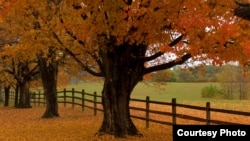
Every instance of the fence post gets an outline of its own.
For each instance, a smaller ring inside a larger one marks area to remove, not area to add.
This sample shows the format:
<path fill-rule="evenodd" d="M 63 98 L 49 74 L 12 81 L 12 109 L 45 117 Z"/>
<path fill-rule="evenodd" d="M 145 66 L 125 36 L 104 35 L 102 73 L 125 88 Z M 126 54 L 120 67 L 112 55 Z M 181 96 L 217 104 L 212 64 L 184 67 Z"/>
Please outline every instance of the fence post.
<path fill-rule="evenodd" d="M 84 111 L 85 105 L 85 90 L 83 88 L 82 93 L 82 111 Z"/>
<path fill-rule="evenodd" d="M 149 110 L 150 98 L 148 95 L 146 98 L 146 128 L 149 128 Z"/>
<path fill-rule="evenodd" d="M 94 116 L 96 116 L 97 112 L 97 94 L 98 93 L 94 92 Z"/>
<path fill-rule="evenodd" d="M 64 107 L 66 107 L 66 88 L 64 88 L 64 97 L 63 95 L 64 101 Z"/>
<path fill-rule="evenodd" d="M 38 95 L 38 106 L 40 106 L 41 100 L 41 92 L 39 90 Z"/>
<path fill-rule="evenodd" d="M 44 91 L 43 93 L 43 102 L 44 100 L 43 104 L 45 107 L 46 103 L 46 97 Z"/>
<path fill-rule="evenodd" d="M 36 92 L 33 92 L 33 105 L 36 106 Z"/>
<path fill-rule="evenodd" d="M 210 125 L 210 102 L 207 102 L 206 105 L 206 124 L 209 125 Z"/>
<path fill-rule="evenodd" d="M 72 107 L 73 109 L 75 104 L 74 97 L 75 97 L 74 88 L 72 88 Z"/>
<path fill-rule="evenodd" d="M 172 100 L 172 124 L 175 125 L 176 123 L 176 100 L 174 97 Z"/>

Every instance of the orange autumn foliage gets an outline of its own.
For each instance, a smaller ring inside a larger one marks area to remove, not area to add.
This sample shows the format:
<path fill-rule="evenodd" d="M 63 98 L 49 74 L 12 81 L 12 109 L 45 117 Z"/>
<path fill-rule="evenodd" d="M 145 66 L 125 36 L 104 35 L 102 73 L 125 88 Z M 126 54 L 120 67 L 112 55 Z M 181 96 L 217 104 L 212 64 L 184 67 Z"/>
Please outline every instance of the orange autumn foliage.
<path fill-rule="evenodd" d="M 116 37 L 117 44 L 127 42 L 139 44 L 146 41 L 148 44 L 161 43 L 164 45 L 158 47 L 148 48 L 152 54 L 157 51 L 166 52 L 174 52 L 178 56 L 186 52 L 191 53 L 194 59 L 196 55 L 206 54 L 206 58 L 210 58 L 215 59 L 215 62 L 219 63 L 232 60 L 242 60 L 242 54 L 239 48 L 244 48 L 240 42 L 247 42 L 249 35 L 243 33 L 248 31 L 247 22 L 234 16 L 233 9 L 237 7 L 234 1 L 222 0 L 203 0 L 183 1 L 179 0 L 174 2 L 152 1 L 142 1 L 136 0 L 129 6 L 122 1 L 110 4 L 112 2 L 106 1 L 102 3 L 89 1 L 81 2 L 77 0 L 73 1 L 69 0 L 64 1 L 59 5 L 60 11 L 52 18 L 48 14 L 57 8 L 52 6 L 51 11 L 41 12 L 46 10 L 46 2 L 39 2 L 31 0 L 25 1 L 19 0 L 6 2 L 2 0 L 0 3 L 6 9 L 1 11 L 1 19 L 7 17 L 13 20 L 21 22 L 19 29 L 16 28 L 16 33 L 23 33 L 23 42 L 35 52 L 41 50 L 45 50 L 44 44 L 49 43 L 53 43 L 54 47 L 63 48 L 54 38 L 38 38 L 40 37 L 49 37 L 54 36 L 47 31 L 55 31 L 64 43 L 74 52 L 81 52 L 81 56 L 88 59 L 89 64 L 95 64 L 88 52 L 94 52 L 98 51 L 93 39 L 95 35 L 108 31 L 110 35 Z M 172 33 L 177 32 L 185 35 L 185 40 L 188 40 L 188 45 L 181 43 L 172 48 L 165 45 L 171 41 Z M 67 42 L 71 39 L 65 33 L 65 28 L 70 29 L 77 39 L 85 42 L 85 48 L 80 47 L 76 42 Z M 106 25 L 105 16 L 97 13 L 101 4 L 108 8 L 102 10 L 110 10 L 109 14 L 110 18 L 109 25 Z M 32 30 L 33 26 L 24 21 L 38 21 L 42 23 L 43 31 L 36 31 Z M 224 44 L 230 40 L 234 40 L 234 45 L 229 46 L 225 51 Z M 39 20 L 32 16 L 32 12 L 37 11 L 41 14 Z M 82 6 L 76 11 L 72 6 L 73 4 Z M 81 15 L 83 12 L 87 18 L 83 23 Z M 64 21 L 63 25 L 59 20 L 59 14 Z M 128 29 L 136 29 L 136 32 L 128 32 Z M 163 27 L 165 28 L 164 34 L 160 33 Z M 231 53 L 234 53 L 234 58 L 229 58 Z M 25 26 L 27 29 L 29 25 L 29 30 L 20 29 Z M 37 43 L 35 49 L 33 43 Z M 28 16 L 24 17 L 25 13 Z M 47 24 L 48 19 L 51 19 Z M 35 36 L 38 40 L 34 39 Z"/>
<path fill-rule="evenodd" d="M 107 10 L 114 11 L 109 13 L 110 18 L 109 25 L 106 25 L 106 23 L 104 15 L 98 13 L 98 2 L 85 1 L 82 3 L 83 7 L 76 10 L 70 6 L 71 1 L 66 1 L 62 8 L 62 17 L 64 20 L 64 27 L 71 30 L 78 39 L 82 41 L 91 41 L 90 39 L 96 35 L 107 32 L 112 36 L 116 37 L 117 44 L 124 42 L 127 42 L 139 44 L 146 41 L 149 44 L 161 43 L 163 45 L 151 47 L 149 46 L 148 50 L 153 50 L 152 53 L 159 51 L 164 52 L 173 52 L 177 54 L 177 56 L 187 52 L 191 53 L 195 60 L 195 56 L 199 56 L 202 54 L 206 54 L 205 59 L 210 58 L 215 59 L 215 63 L 220 63 L 231 60 L 237 60 L 237 56 L 240 58 L 241 54 L 238 49 L 243 47 L 236 41 L 233 45 L 226 42 L 239 40 L 238 39 L 242 37 L 239 30 L 246 29 L 239 26 L 238 23 L 243 21 L 241 19 L 236 17 L 233 10 L 237 7 L 234 1 L 222 0 L 208 0 L 180 1 L 170 2 L 146 1 L 135 1 L 129 6 L 128 6 L 122 2 L 118 2 L 107 7 Z M 188 44 L 185 45 L 180 43 L 173 48 L 168 47 L 166 44 L 170 42 L 174 33 L 184 34 Z M 86 13 L 84 23 L 80 16 L 76 16 L 83 13 Z M 88 51 L 99 49 L 85 46 Z M 164 24 L 165 29 L 164 34 L 159 33 Z M 229 53 L 234 53 L 236 58 L 230 58 Z M 136 29 L 136 31 L 128 32 L 128 29 Z M 107 1 L 99 4 L 108 5 Z M 80 4 L 80 1 L 75 1 L 74 4 Z M 78 29 L 89 29 L 87 30 L 80 30 Z M 227 49 L 224 47 L 227 43 Z M 88 12 L 92 10 L 92 14 Z M 248 22 L 244 22 L 245 26 Z M 119 4 L 118 8 L 115 7 Z"/>

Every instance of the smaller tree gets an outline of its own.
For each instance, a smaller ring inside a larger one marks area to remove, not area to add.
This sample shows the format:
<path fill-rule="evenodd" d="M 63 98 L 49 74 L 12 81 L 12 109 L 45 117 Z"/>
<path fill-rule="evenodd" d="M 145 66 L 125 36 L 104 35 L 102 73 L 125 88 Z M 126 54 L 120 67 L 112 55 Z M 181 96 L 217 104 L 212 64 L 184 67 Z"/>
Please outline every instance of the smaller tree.
<path fill-rule="evenodd" d="M 6 13 L 4 19 L 5 23 L 9 21 L 16 27 L 11 29 L 19 40 L 18 44 L 23 46 L 19 49 L 21 50 L 24 48 L 30 52 L 26 53 L 30 55 L 33 54 L 31 58 L 37 60 L 37 67 L 40 72 L 42 82 L 45 96 L 46 100 L 46 109 L 44 115 L 41 117 L 55 117 L 59 116 L 58 112 L 57 97 L 57 80 L 58 68 L 60 53 L 62 53 L 62 49 L 60 45 L 54 37 L 55 33 L 56 23 L 59 21 L 56 21 L 58 14 L 59 7 L 61 0 L 52 0 L 44 1 L 30 0 L 26 1 L 20 0 L 10 0 L 8 10 L 4 11 Z M 58 34 L 63 34 L 61 29 L 60 31 L 56 32 Z"/>
<path fill-rule="evenodd" d="M 175 71 L 171 70 L 164 70 L 162 71 L 156 72 L 151 74 L 151 80 L 157 82 L 176 82 L 178 78 L 177 75 L 177 73 Z"/>
<path fill-rule="evenodd" d="M 195 80 L 195 76 L 193 75 L 191 70 L 187 68 L 178 68 L 180 69 L 176 70 L 178 77 L 178 81 L 181 82 L 194 82 Z"/>
<path fill-rule="evenodd" d="M 4 101 L 3 100 L 2 91 L 2 81 L 0 79 L 0 102 Z"/>
<path fill-rule="evenodd" d="M 210 86 L 206 86 L 202 89 L 201 94 L 202 98 L 219 98 L 219 99 L 223 98 L 223 96 L 221 90 L 218 89 L 216 85 L 208 85 Z"/>
<path fill-rule="evenodd" d="M 224 94 L 224 98 L 229 99 L 236 99 L 234 98 L 241 99 L 246 99 L 248 94 L 247 93 L 249 86 L 249 78 L 245 71 L 244 73 L 243 67 L 230 65 L 224 65 L 223 68 L 222 72 L 218 74 L 218 79 L 221 84 Z"/>
<path fill-rule="evenodd" d="M 239 66 L 239 68 L 237 72 L 238 72 L 236 78 L 237 81 L 238 79 L 238 97 L 240 100 L 244 100 L 248 99 L 248 94 L 249 94 L 248 92 L 250 88 L 250 83 L 249 85 L 250 80 L 249 73 L 249 68 L 245 66 L 246 67 Z"/>
<path fill-rule="evenodd" d="M 10 88 L 10 84 L 6 83 L 4 85 L 4 93 L 5 95 L 4 106 L 9 106 L 9 100 Z"/>
<path fill-rule="evenodd" d="M 1 90 L 0 88 L 1 94 L 3 89 L 5 94 L 6 94 L 5 92 L 7 87 L 9 86 L 11 87 L 7 89 L 11 89 L 12 88 L 16 90 L 16 81 L 13 77 L 13 76 L 8 73 L 4 71 L 2 71 L 2 67 L 0 64 L 0 71 L 1 69 L 0 74 L 0 83 L 1 81 L 0 86 Z M 15 102 L 14 106 L 17 107 L 18 103 L 18 98 L 16 98 L 17 94 L 16 92 L 15 95 Z M 8 97 L 7 99 L 9 99 Z"/>

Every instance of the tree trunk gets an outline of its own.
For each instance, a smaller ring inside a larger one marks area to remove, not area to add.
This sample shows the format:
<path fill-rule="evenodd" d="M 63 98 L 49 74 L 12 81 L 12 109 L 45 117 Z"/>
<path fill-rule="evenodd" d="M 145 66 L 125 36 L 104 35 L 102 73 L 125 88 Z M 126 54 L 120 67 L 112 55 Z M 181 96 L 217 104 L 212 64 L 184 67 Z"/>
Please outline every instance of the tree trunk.
<path fill-rule="evenodd" d="M 4 101 L 3 100 L 2 97 L 3 99 L 2 94 L 2 82 L 0 80 L 0 102 Z"/>
<path fill-rule="evenodd" d="M 20 97 L 19 101 L 18 108 L 31 108 L 30 102 L 29 93 L 30 82 L 27 80 L 22 81 L 24 82 L 19 83 L 20 93 Z"/>
<path fill-rule="evenodd" d="M 48 118 L 57 117 L 59 116 L 58 109 L 57 96 L 57 92 L 56 88 L 55 83 L 48 80 L 48 78 L 43 78 L 47 80 L 42 80 L 47 82 L 44 82 L 52 85 L 48 85 L 44 86 L 44 92 L 46 100 L 46 108 L 45 112 L 42 117 L 44 118 Z"/>
<path fill-rule="evenodd" d="M 58 111 L 57 94 L 57 76 L 58 66 L 57 61 L 50 61 L 50 62 L 45 58 L 40 57 L 42 56 L 38 56 L 39 62 L 38 60 L 39 64 L 40 72 L 43 85 L 44 93 L 46 100 L 46 108 L 45 112 L 42 117 L 45 118 L 59 117 Z"/>
<path fill-rule="evenodd" d="M 9 106 L 9 97 L 10 89 L 10 85 L 6 86 L 4 86 L 4 90 L 5 96 L 4 106 Z"/>
<path fill-rule="evenodd" d="M 131 92 L 128 88 L 122 85 L 118 86 L 114 86 L 114 84 L 110 84 L 113 82 L 109 82 L 105 81 L 104 87 L 102 95 L 102 100 L 104 112 L 104 117 L 102 125 L 99 131 L 100 133 L 104 133 L 113 134 L 117 137 L 123 137 L 126 135 L 124 134 L 133 135 L 137 135 L 138 131 L 131 119 L 130 116 L 129 103 Z"/>
<path fill-rule="evenodd" d="M 115 49 L 108 53 L 102 54 L 102 61 L 106 64 L 104 70 L 105 76 L 105 80 L 103 89 L 102 94 L 102 101 L 104 112 L 104 116 L 102 125 L 98 133 L 104 134 L 102 133 L 112 134 L 118 137 L 123 137 L 127 135 L 138 135 L 140 134 L 137 129 L 130 117 L 129 103 L 132 90 L 141 79 L 142 81 L 142 72 L 144 68 L 144 63 L 140 62 L 132 61 L 131 54 L 122 52 L 123 46 Z M 135 50 L 138 48 L 134 47 L 133 49 Z"/>
<path fill-rule="evenodd" d="M 18 107 L 18 102 L 19 104 L 18 100 L 19 96 L 18 97 L 19 93 L 19 86 L 17 82 L 16 84 L 15 93 L 15 97 L 14 104 L 15 102 L 14 106 L 17 107 Z"/>

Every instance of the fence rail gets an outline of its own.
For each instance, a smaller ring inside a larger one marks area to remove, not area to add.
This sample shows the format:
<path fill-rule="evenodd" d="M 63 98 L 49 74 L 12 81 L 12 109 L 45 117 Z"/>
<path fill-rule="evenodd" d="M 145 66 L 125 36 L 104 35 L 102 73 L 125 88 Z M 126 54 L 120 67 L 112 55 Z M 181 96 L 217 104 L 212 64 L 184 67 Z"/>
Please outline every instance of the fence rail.
<path fill-rule="evenodd" d="M 146 128 L 148 128 L 150 122 L 158 123 L 167 125 L 171 125 L 178 124 L 176 119 L 180 119 L 191 120 L 201 122 L 208 125 L 213 124 L 221 124 L 219 125 L 228 124 L 242 124 L 240 123 L 236 123 L 227 121 L 212 119 L 211 116 L 211 112 L 215 112 L 219 113 L 235 115 L 246 116 L 250 116 L 250 112 L 246 112 L 231 110 L 212 108 L 211 109 L 210 102 L 206 102 L 206 106 L 205 107 L 183 104 L 177 103 L 175 98 L 170 102 L 165 102 L 153 101 L 147 96 L 145 100 L 139 99 L 130 99 L 131 102 L 144 103 L 145 107 L 130 106 L 130 110 L 133 110 L 143 112 L 146 116 L 135 115 L 131 115 L 131 117 L 136 119 L 145 120 Z M 68 90 L 64 89 L 63 91 L 58 91 L 58 103 L 62 103 L 66 107 L 67 104 L 71 104 L 73 109 L 76 105 L 82 107 L 82 112 L 87 108 L 92 109 L 95 116 L 97 115 L 97 111 L 103 112 L 101 100 L 101 96 L 94 92 L 93 94 L 87 93 L 83 90 L 81 91 L 77 91 L 73 88 L 72 90 Z M 44 105 L 46 104 L 44 95 L 41 93 L 32 93 L 30 101 L 34 106 L 38 105 Z M 205 113 L 205 117 L 198 117 L 194 115 L 188 115 L 188 113 L 182 114 L 177 112 L 177 108 L 184 108 L 193 110 L 197 110 L 201 111 Z M 151 109 L 149 106 L 153 104 L 171 108 L 171 110 L 165 111 L 157 109 Z M 160 115 L 165 117 L 169 117 L 170 120 L 166 121 L 166 120 L 152 118 L 153 113 L 155 115 Z M 14 98 L 14 96 L 10 96 L 10 98 Z M 15 93 L 10 93 L 13 94 Z"/>

